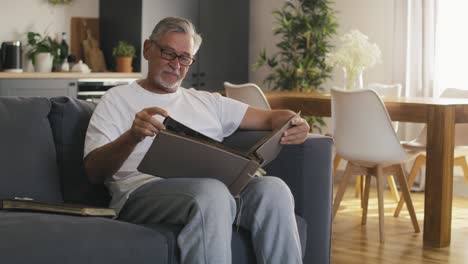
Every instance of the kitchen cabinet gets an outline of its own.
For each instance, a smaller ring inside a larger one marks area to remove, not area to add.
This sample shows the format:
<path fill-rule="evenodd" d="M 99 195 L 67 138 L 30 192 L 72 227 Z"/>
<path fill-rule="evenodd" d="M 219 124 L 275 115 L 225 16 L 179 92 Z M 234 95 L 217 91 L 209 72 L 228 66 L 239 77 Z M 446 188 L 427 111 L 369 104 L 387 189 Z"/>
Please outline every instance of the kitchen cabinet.
<path fill-rule="evenodd" d="M 0 79 L 0 96 L 20 96 L 29 97 L 36 96 L 45 97 L 49 98 L 59 96 L 68 96 L 76 98 L 77 96 L 77 79 Z"/>
<path fill-rule="evenodd" d="M 100 35 L 101 47 L 104 51 L 108 66 L 114 64 L 111 53 L 114 45 L 120 40 L 126 40 L 135 45 L 137 53 L 133 66 L 135 71 L 140 71 L 146 77 L 147 69 L 147 62 L 142 57 L 142 47 L 144 40 L 148 38 L 157 22 L 168 16 L 178 16 L 190 19 L 204 39 L 196 57 L 196 61 L 191 67 L 182 85 L 187 88 L 192 87 L 202 90 L 215 91 L 223 90 L 223 82 L 242 83 L 248 82 L 248 70 L 249 0 L 141 0 L 137 1 L 117 0 L 100 0 Z"/>

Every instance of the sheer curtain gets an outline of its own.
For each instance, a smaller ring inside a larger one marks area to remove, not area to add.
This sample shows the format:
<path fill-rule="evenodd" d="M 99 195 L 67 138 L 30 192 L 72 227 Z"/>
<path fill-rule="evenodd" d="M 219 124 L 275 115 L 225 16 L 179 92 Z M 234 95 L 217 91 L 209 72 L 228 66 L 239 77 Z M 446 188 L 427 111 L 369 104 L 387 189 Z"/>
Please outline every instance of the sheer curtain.
<path fill-rule="evenodd" d="M 435 83 L 435 55 L 437 15 L 439 0 L 395 0 L 394 19 L 395 23 L 394 42 L 394 55 L 395 63 L 393 66 L 393 83 L 402 83 L 402 95 L 407 96 L 432 97 L 437 94 Z M 399 133 L 400 138 L 407 140 L 414 139 L 420 132 L 424 125 L 418 124 L 402 123 Z M 419 190 L 423 190 L 425 181 L 422 177 L 424 177 L 425 173 L 420 173 L 420 177 L 415 185 L 415 189 Z M 412 163 L 408 163 L 407 168 L 411 167 Z"/>
<path fill-rule="evenodd" d="M 395 12 L 394 16 L 395 22 L 395 36 L 394 40 L 395 54 L 394 74 L 393 78 L 395 82 L 399 82 L 403 84 L 403 94 L 406 96 L 419 96 L 430 97 L 434 95 L 434 70 L 435 52 L 437 12 L 438 0 L 395 0 Z"/>
<path fill-rule="evenodd" d="M 468 1 L 452 0 L 442 0 L 438 5 L 437 16 L 436 59 L 436 63 L 435 67 L 437 95 L 447 88 L 451 88 L 468 89 L 467 69 L 466 65 L 468 61 L 468 34 L 466 34 L 464 28 L 468 23 L 468 17 L 467 13 L 468 7 Z"/>
<path fill-rule="evenodd" d="M 437 14 L 439 0 L 395 0 L 395 8 L 394 19 L 395 23 L 394 42 L 394 53 L 395 63 L 393 66 L 393 82 L 402 84 L 402 94 L 405 96 L 430 97 L 438 95 L 435 83 L 435 54 Z M 420 130 L 421 126 L 412 124 L 404 124 L 398 135 L 403 139 L 410 140 L 416 137 Z"/>
<path fill-rule="evenodd" d="M 464 33 L 464 28 L 468 23 L 468 16 L 466 12 L 468 8 L 468 1 L 456 0 L 395 0 L 395 11 L 394 15 L 395 27 L 394 50 L 395 62 L 393 70 L 393 81 L 403 83 L 403 95 L 411 96 L 438 97 L 445 88 L 453 88 L 468 89 L 467 67 L 468 57 L 468 34 Z M 404 134 L 405 138 L 412 136 Z"/>

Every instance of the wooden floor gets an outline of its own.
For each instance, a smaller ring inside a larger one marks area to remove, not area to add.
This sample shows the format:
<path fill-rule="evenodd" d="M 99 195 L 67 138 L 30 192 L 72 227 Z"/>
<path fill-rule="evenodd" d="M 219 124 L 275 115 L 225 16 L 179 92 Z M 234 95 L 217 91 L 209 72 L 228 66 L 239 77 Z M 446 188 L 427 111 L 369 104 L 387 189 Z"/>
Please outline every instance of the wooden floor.
<path fill-rule="evenodd" d="M 361 215 L 360 200 L 354 197 L 354 186 L 349 186 L 346 192 L 340 208 L 333 224 L 332 251 L 332 264 L 373 263 L 457 263 L 468 263 L 468 198 L 454 197 L 452 216 L 452 241 L 450 247 L 442 249 L 423 248 L 422 233 L 414 233 L 409 215 L 405 206 L 398 218 L 392 217 L 396 204 L 388 190 L 385 195 L 385 226 L 386 240 L 384 244 L 379 243 L 379 228 L 376 190 L 375 185 L 371 190 L 367 223 L 365 226 L 361 226 Z M 412 193 L 412 196 L 421 230 L 423 230 L 423 222 L 424 198 L 423 193 Z"/>

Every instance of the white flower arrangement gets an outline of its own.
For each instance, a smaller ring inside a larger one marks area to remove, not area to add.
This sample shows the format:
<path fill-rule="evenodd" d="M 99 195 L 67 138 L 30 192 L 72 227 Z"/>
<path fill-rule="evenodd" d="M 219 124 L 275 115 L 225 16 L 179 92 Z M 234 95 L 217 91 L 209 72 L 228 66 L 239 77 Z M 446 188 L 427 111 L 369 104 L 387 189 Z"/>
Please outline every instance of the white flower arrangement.
<path fill-rule="evenodd" d="M 335 53 L 327 55 L 327 64 L 333 66 L 338 65 L 342 67 L 346 72 L 350 81 L 353 82 L 357 75 L 363 72 L 366 68 L 374 66 L 376 63 L 380 63 L 381 52 L 378 46 L 374 43 L 370 43 L 367 36 L 362 33 L 358 30 L 351 30 L 350 32 L 343 35 L 340 40 L 342 44 Z"/>

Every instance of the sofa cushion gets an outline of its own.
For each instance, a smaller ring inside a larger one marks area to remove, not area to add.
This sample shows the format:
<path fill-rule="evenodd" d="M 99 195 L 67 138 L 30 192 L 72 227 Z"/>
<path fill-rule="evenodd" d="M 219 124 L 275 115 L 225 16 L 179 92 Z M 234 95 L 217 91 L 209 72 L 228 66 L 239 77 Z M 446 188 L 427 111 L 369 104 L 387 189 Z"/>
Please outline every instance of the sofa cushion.
<path fill-rule="evenodd" d="M 177 244 L 177 236 L 180 232 L 183 226 L 179 225 L 163 224 L 157 224 L 153 223 L 151 224 L 146 224 L 142 226 L 144 226 L 152 229 L 157 231 L 163 235 L 166 238 L 168 247 L 168 260 L 167 264 L 179 264 L 180 262 L 180 250 Z"/>
<path fill-rule="evenodd" d="M 22 212 L 10 212 L 0 211 L 0 257 L 1 263 L 83 263 L 92 264 L 111 263 L 115 264 L 140 263 L 167 263 L 167 242 L 164 236 L 156 231 L 137 225 L 104 218 L 67 216 L 63 215 Z"/>
<path fill-rule="evenodd" d="M 232 246 L 232 263 L 253 264 L 257 263 L 255 258 L 255 254 L 253 250 L 253 245 L 251 240 L 250 233 L 247 229 L 239 228 L 237 231 L 237 226 L 233 226 L 232 241 L 231 248 Z M 168 248 L 168 264 L 180 264 L 180 251 L 177 245 L 177 237 L 182 228 L 180 225 L 158 224 L 147 224 L 143 226 L 156 230 L 167 238 Z M 296 221 L 298 226 L 298 230 L 302 247 L 302 256 L 306 255 L 305 254 L 307 231 L 307 222 L 299 216 L 296 215 Z"/>
<path fill-rule="evenodd" d="M 84 141 L 89 121 L 95 107 L 94 103 L 67 97 L 57 97 L 51 99 L 52 107 L 49 118 L 54 137 L 58 164 L 62 181 L 62 187 L 63 197 L 66 202 L 73 203 L 87 204 L 97 206 L 108 206 L 110 198 L 103 184 L 96 185 L 89 182 L 84 170 L 83 157 Z"/>
<path fill-rule="evenodd" d="M 30 97 L 32 98 L 10 97 L 0 97 L 0 198 L 29 197 L 37 200 L 53 202 L 63 202 L 60 187 L 60 180 L 56 160 L 56 156 L 52 133 L 47 117 L 50 110 L 50 103 L 46 98 Z"/>

